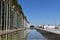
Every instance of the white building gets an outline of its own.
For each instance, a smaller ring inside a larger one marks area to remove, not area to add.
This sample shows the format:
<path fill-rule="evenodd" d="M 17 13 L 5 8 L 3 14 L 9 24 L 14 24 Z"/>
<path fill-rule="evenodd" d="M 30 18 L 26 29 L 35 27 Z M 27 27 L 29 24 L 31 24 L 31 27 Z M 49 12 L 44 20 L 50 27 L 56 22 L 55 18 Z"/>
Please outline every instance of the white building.
<path fill-rule="evenodd" d="M 56 27 L 55 25 L 44 25 L 43 27 L 45 28 L 52 29 Z"/>
<path fill-rule="evenodd" d="M 57 28 L 55 27 L 60 28 L 60 26 L 55 25 L 57 26 L 53 25 L 43 24 L 42 25 L 38 25 L 39 29 L 40 28 L 50 29 Z"/>

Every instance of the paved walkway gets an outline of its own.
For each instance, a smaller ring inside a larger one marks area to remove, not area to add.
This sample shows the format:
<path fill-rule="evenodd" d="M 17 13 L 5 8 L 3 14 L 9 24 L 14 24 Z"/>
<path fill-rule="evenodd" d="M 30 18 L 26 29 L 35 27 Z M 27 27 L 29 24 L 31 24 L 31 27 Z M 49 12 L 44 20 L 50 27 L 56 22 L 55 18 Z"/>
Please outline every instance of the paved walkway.
<path fill-rule="evenodd" d="M 13 29 L 9 30 L 11 29 L 1 31 L 0 29 L 0 35 L 9 34 L 7 33 L 15 32 L 20 30 L 24 30 L 24 28 L 21 28 L 17 29 Z"/>
<path fill-rule="evenodd" d="M 50 32 L 57 34 L 59 34 L 60 36 L 60 29 L 48 29 L 36 28 L 37 29 L 38 29 Z"/>
<path fill-rule="evenodd" d="M 29 33 L 27 37 L 27 40 L 46 40 L 41 34 L 34 29 L 32 29 Z"/>

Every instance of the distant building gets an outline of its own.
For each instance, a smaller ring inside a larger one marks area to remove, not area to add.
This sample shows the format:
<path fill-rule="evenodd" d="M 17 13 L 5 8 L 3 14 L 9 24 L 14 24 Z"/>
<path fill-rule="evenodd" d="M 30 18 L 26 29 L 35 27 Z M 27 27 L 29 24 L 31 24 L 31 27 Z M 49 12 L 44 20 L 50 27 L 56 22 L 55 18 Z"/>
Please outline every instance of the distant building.
<path fill-rule="evenodd" d="M 54 28 L 56 27 L 51 25 L 49 26 L 44 26 L 44 28 L 50 28 L 48 29 L 53 28 Z"/>
<path fill-rule="evenodd" d="M 57 27 L 54 25 L 42 25 L 43 27 L 47 29 L 47 28 L 50 29 Z"/>

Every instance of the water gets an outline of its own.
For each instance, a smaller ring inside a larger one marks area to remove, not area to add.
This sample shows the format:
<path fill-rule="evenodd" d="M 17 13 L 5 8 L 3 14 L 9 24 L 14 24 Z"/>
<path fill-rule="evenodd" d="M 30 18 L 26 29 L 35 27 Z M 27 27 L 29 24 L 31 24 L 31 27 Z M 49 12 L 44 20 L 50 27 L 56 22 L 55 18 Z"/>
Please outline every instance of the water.
<path fill-rule="evenodd" d="M 41 34 L 34 29 L 31 29 L 28 35 L 27 36 L 27 40 L 45 40 L 47 39 L 43 36 L 41 35 L 43 34 Z"/>

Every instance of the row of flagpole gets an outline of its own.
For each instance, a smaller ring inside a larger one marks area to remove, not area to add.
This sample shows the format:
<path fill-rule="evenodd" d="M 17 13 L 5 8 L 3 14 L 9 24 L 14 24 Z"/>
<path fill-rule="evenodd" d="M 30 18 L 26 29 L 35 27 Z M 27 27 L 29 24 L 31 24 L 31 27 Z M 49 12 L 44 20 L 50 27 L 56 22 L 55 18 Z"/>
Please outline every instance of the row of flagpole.
<path fill-rule="evenodd" d="M 8 1 L 8 3 L 3 0 L 3 1 L 2 0 L 0 5 L 1 5 L 1 19 L 0 20 L 1 20 L 1 30 L 3 29 L 3 30 L 6 30 L 7 31 L 8 27 L 10 28 L 10 1 Z M 8 35 L 6 35 L 6 40 L 8 40 Z M 4 16 L 4 23 L 3 22 L 2 20 L 3 20 L 3 16 Z M 3 24 L 4 24 L 4 27 L 3 27 Z M 5 7 L 3 8 L 3 6 Z M 4 15 L 3 14 L 4 13 Z M 5 22 L 7 22 L 5 23 Z M 7 24 L 5 25 L 5 24 Z M 5 28 L 7 28 L 5 29 Z M 4 2 L 4 3 L 3 2 Z M 4 5 L 3 4 L 4 4 Z M 4 10 L 4 11 L 3 10 Z M 9 24 L 9 25 L 8 25 Z"/>
<path fill-rule="evenodd" d="M 3 1 L 5 0 L 1 1 L 1 5 L 0 3 L 1 7 L 1 20 L 0 18 L 1 21 L 1 30 L 4 28 L 5 30 L 5 23 L 6 25 L 6 30 L 7 32 L 7 27 L 11 28 L 10 27 L 10 1 L 7 2 L 9 3 L 5 2 L 4 3 L 4 8 L 3 7 Z M 3 26 L 2 22 L 3 23 L 2 19 L 3 21 L 2 15 L 4 13 L 3 17 L 4 15 L 4 27 L 2 27 Z M 4 10 L 3 12 L 3 8 Z M 6 24 L 5 22 L 6 20 Z M 6 17 L 6 18 L 5 19 L 5 17 Z M 8 24 L 9 24 L 9 25 L 8 26 Z"/>
<path fill-rule="evenodd" d="M 1 31 L 2 29 L 2 0 L 1 2 Z"/>

